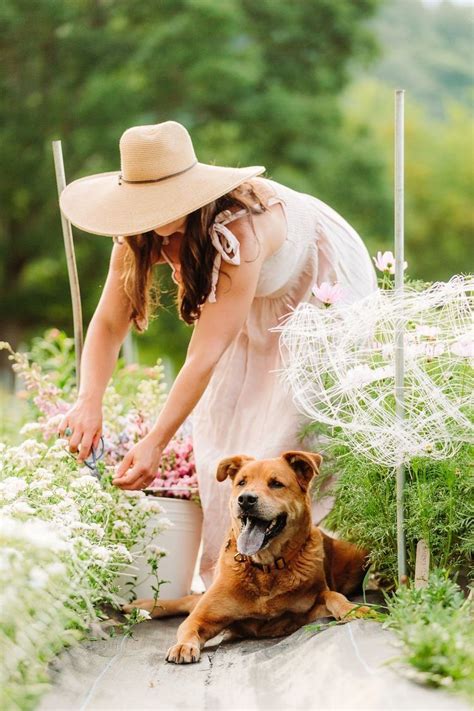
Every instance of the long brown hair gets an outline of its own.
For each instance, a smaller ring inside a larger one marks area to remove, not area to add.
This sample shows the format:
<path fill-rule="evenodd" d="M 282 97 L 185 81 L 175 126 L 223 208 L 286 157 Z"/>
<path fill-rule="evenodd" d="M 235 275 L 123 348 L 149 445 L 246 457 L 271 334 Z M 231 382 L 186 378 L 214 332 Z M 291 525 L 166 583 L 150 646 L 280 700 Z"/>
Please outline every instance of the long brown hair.
<path fill-rule="evenodd" d="M 247 209 L 253 226 L 252 213 L 257 213 L 268 209 L 268 195 L 250 179 L 229 192 L 188 215 L 185 234 L 181 240 L 179 257 L 181 281 L 178 288 L 177 303 L 180 318 L 190 325 L 199 317 L 200 309 L 210 292 L 212 268 L 215 255 L 215 249 L 208 234 L 209 228 L 218 213 L 234 206 L 239 206 Z M 143 233 L 122 238 L 128 247 L 124 260 L 124 270 L 123 279 L 124 289 L 131 303 L 131 319 L 139 334 L 147 329 L 150 310 L 160 305 L 160 290 L 154 281 L 153 266 L 160 257 L 163 239 L 153 231 Z"/>

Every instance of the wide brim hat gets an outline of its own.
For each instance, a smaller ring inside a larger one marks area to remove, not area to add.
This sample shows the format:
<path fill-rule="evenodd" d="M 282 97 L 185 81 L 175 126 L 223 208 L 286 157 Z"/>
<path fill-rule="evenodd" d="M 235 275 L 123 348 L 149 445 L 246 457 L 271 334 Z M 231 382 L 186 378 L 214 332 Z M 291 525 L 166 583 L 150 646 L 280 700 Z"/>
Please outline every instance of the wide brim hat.
<path fill-rule="evenodd" d="M 183 125 L 173 120 L 156 124 L 131 127 L 122 134 L 120 141 L 121 170 L 95 174 L 74 180 L 64 188 L 59 199 L 60 208 L 65 217 L 75 226 L 89 233 L 113 237 L 139 234 L 152 230 L 181 218 L 227 193 L 246 180 L 261 174 L 267 169 L 263 166 L 254 166 L 237 168 L 220 166 L 198 162 L 190 135 Z"/>

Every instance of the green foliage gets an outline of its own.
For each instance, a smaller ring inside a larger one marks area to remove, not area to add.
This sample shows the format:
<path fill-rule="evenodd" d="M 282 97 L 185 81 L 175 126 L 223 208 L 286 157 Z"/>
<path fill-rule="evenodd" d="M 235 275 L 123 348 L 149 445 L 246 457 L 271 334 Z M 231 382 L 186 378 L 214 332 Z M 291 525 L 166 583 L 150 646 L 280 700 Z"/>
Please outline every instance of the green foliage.
<path fill-rule="evenodd" d="M 432 570 L 427 586 L 419 589 L 400 586 L 394 595 L 386 598 L 389 615 L 384 625 L 396 633 L 403 645 L 403 659 L 412 669 L 410 675 L 417 680 L 431 685 L 465 693 L 474 699 L 474 637 L 472 630 L 474 619 L 474 609 L 472 595 L 466 600 L 459 586 L 448 578 L 447 570 Z"/>
<path fill-rule="evenodd" d="M 453 575 L 468 565 L 474 546 L 474 478 L 473 474 L 474 448 L 466 443 L 454 458 L 438 461 L 420 457 L 412 460 L 406 470 L 405 503 L 406 510 L 407 566 L 409 576 L 414 577 L 416 545 L 419 539 L 425 540 L 431 552 L 432 566 L 447 568 Z M 396 509 L 396 489 L 394 472 L 383 466 L 377 466 L 354 456 L 348 447 L 339 446 L 333 449 L 331 462 L 335 467 L 338 478 L 331 493 L 335 494 L 337 501 L 323 524 L 343 537 L 368 548 L 373 566 L 389 583 L 397 580 Z"/>
<path fill-rule="evenodd" d="M 405 113 L 405 213 L 406 233 L 405 256 L 408 262 L 408 273 L 413 277 L 432 281 L 449 279 L 454 273 L 465 273 L 471 270 L 467 246 L 472 241 L 474 222 L 472 197 L 474 182 L 474 169 L 472 161 L 468 157 L 474 154 L 474 137 L 471 112 L 461 104 L 444 102 L 446 116 L 443 120 L 435 118 L 407 92 Z M 393 93 L 385 84 L 369 79 L 355 83 L 344 95 L 346 111 L 345 136 L 348 143 L 360 145 L 359 135 L 364 132 L 366 150 L 372 152 L 378 163 L 377 173 L 357 175 L 363 187 L 359 189 L 359 184 L 349 187 L 341 181 L 329 196 L 334 204 L 359 231 L 372 254 L 377 250 L 393 249 Z M 360 191 L 359 200 L 354 191 Z"/>
<path fill-rule="evenodd" d="M 13 448 L 0 442 L 0 509 L 2 520 L 0 535 L 0 560 L 3 584 L 0 588 L 0 649 L 2 660 L 0 672 L 0 708 L 32 710 L 49 683 L 48 665 L 63 648 L 100 631 L 100 622 L 107 617 L 104 606 L 110 605 L 119 609 L 125 598 L 117 577 L 133 560 L 132 550 L 140 554 L 166 525 L 157 515 L 157 505 L 143 492 L 124 492 L 112 485 L 113 472 L 100 461 L 101 484 L 68 451 L 68 441 L 58 439 L 51 445 L 29 438 Z M 127 626 L 140 620 L 135 617 Z"/>
<path fill-rule="evenodd" d="M 0 317 L 2 337 L 16 346 L 52 324 L 72 333 L 70 299 L 50 141 L 62 139 L 67 180 L 119 167 L 118 138 L 128 126 L 176 119 L 190 130 L 199 160 L 225 165 L 264 164 L 269 176 L 294 188 L 321 197 L 353 223 L 371 251 L 393 248 L 392 162 L 393 86 L 402 84 L 407 90 L 406 196 L 407 258 L 411 275 L 425 279 L 444 279 L 467 270 L 466 247 L 472 237 L 473 136 L 469 111 L 472 61 L 469 9 L 443 2 L 438 8 L 426 7 L 418 0 L 299 0 L 293 3 L 243 0 L 163 0 L 158 4 L 128 0 L 100 3 L 5 0 L 0 17 L 3 38 L 0 86 L 4 100 L 0 109 L 0 159 L 9 168 L 0 175 L 0 200 L 4 208 L 0 225 Z M 176 371 L 183 361 L 191 329 L 176 317 L 175 290 L 167 265 L 157 267 L 166 293 L 156 318 L 139 341 L 140 362 L 153 363 L 158 355 L 170 358 Z M 89 323 L 105 281 L 111 247 L 110 240 L 77 231 L 76 248 L 85 324 Z M 376 55 L 375 36 L 379 42 L 379 64 L 369 64 Z"/>
<path fill-rule="evenodd" d="M 28 354 L 28 359 L 36 364 L 41 368 L 42 372 L 49 375 L 54 383 L 58 387 L 65 393 L 71 392 L 76 386 L 75 358 L 74 339 L 67 336 L 65 332 L 58 329 L 49 329 L 41 336 L 37 336 L 33 338 L 31 348 Z"/>
<path fill-rule="evenodd" d="M 349 80 L 348 64 L 367 60 L 374 53 L 374 40 L 365 23 L 380 0 L 306 0 L 294 3 L 241 0 L 161 0 L 160 4 L 128 0 L 100 3 L 5 0 L 0 17 L 3 40 L 0 85 L 3 99 L 0 114 L 0 159 L 7 168 L 0 176 L 0 201 L 5 207 L 0 224 L 0 292 L 2 337 L 16 345 L 20 337 L 27 338 L 52 323 L 71 332 L 71 310 L 51 148 L 52 139 L 62 139 L 67 181 L 86 175 L 119 168 L 118 138 L 128 126 L 174 119 L 183 123 L 191 133 L 199 160 L 231 165 L 262 164 L 281 180 L 315 189 L 325 174 L 339 119 L 337 95 Z M 87 324 L 100 297 L 112 244 L 109 239 L 81 233 L 75 241 L 85 320 Z M 148 344 L 179 361 L 191 331 L 174 319 L 157 319 Z"/>
<path fill-rule="evenodd" d="M 472 9 L 444 0 L 437 5 L 425 3 L 421 0 L 389 0 L 382 4 L 379 12 L 371 23 L 384 50 L 383 56 L 371 75 L 391 88 L 405 88 L 409 97 L 422 105 L 437 118 L 445 116 L 446 103 L 457 102 L 471 107 L 474 76 L 472 41 L 473 21 Z"/>

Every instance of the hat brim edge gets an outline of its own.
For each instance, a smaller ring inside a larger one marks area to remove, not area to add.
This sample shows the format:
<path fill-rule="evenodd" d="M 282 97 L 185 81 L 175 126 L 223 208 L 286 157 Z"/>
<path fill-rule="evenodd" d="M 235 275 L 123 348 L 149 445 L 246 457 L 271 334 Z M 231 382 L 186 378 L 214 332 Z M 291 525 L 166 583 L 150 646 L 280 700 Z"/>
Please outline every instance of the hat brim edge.
<path fill-rule="evenodd" d="M 59 199 L 60 209 L 65 218 L 73 225 L 80 230 L 94 235 L 108 237 L 118 237 L 131 236 L 151 231 L 191 213 L 234 189 L 244 181 L 262 174 L 266 171 L 266 166 L 251 166 L 243 168 L 232 168 L 243 172 L 236 181 L 231 181 L 230 184 L 194 204 L 184 211 L 168 217 L 164 220 L 158 222 L 148 223 L 148 222 L 131 230 L 123 231 L 104 229 L 99 229 L 92 225 L 80 222 L 70 215 L 61 203 L 61 198 L 65 190 L 74 184 L 80 183 L 100 177 L 115 176 L 119 175 L 121 171 L 111 171 L 83 177 L 69 183 L 60 195 Z M 203 165 L 210 167 L 208 163 Z M 214 166 L 220 168 L 224 166 Z"/>

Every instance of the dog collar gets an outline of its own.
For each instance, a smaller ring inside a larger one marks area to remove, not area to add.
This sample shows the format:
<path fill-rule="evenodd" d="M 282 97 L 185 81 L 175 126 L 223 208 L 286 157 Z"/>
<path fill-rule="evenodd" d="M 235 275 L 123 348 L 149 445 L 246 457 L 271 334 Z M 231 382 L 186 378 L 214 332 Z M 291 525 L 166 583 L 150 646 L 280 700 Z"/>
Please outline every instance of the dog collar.
<path fill-rule="evenodd" d="M 252 566 L 256 567 L 266 573 L 270 572 L 272 569 L 276 569 L 280 570 L 286 568 L 286 562 L 284 558 L 280 557 L 274 560 L 272 564 L 261 564 L 254 561 L 248 556 L 237 552 L 234 556 L 234 560 L 237 562 L 249 562 Z"/>

